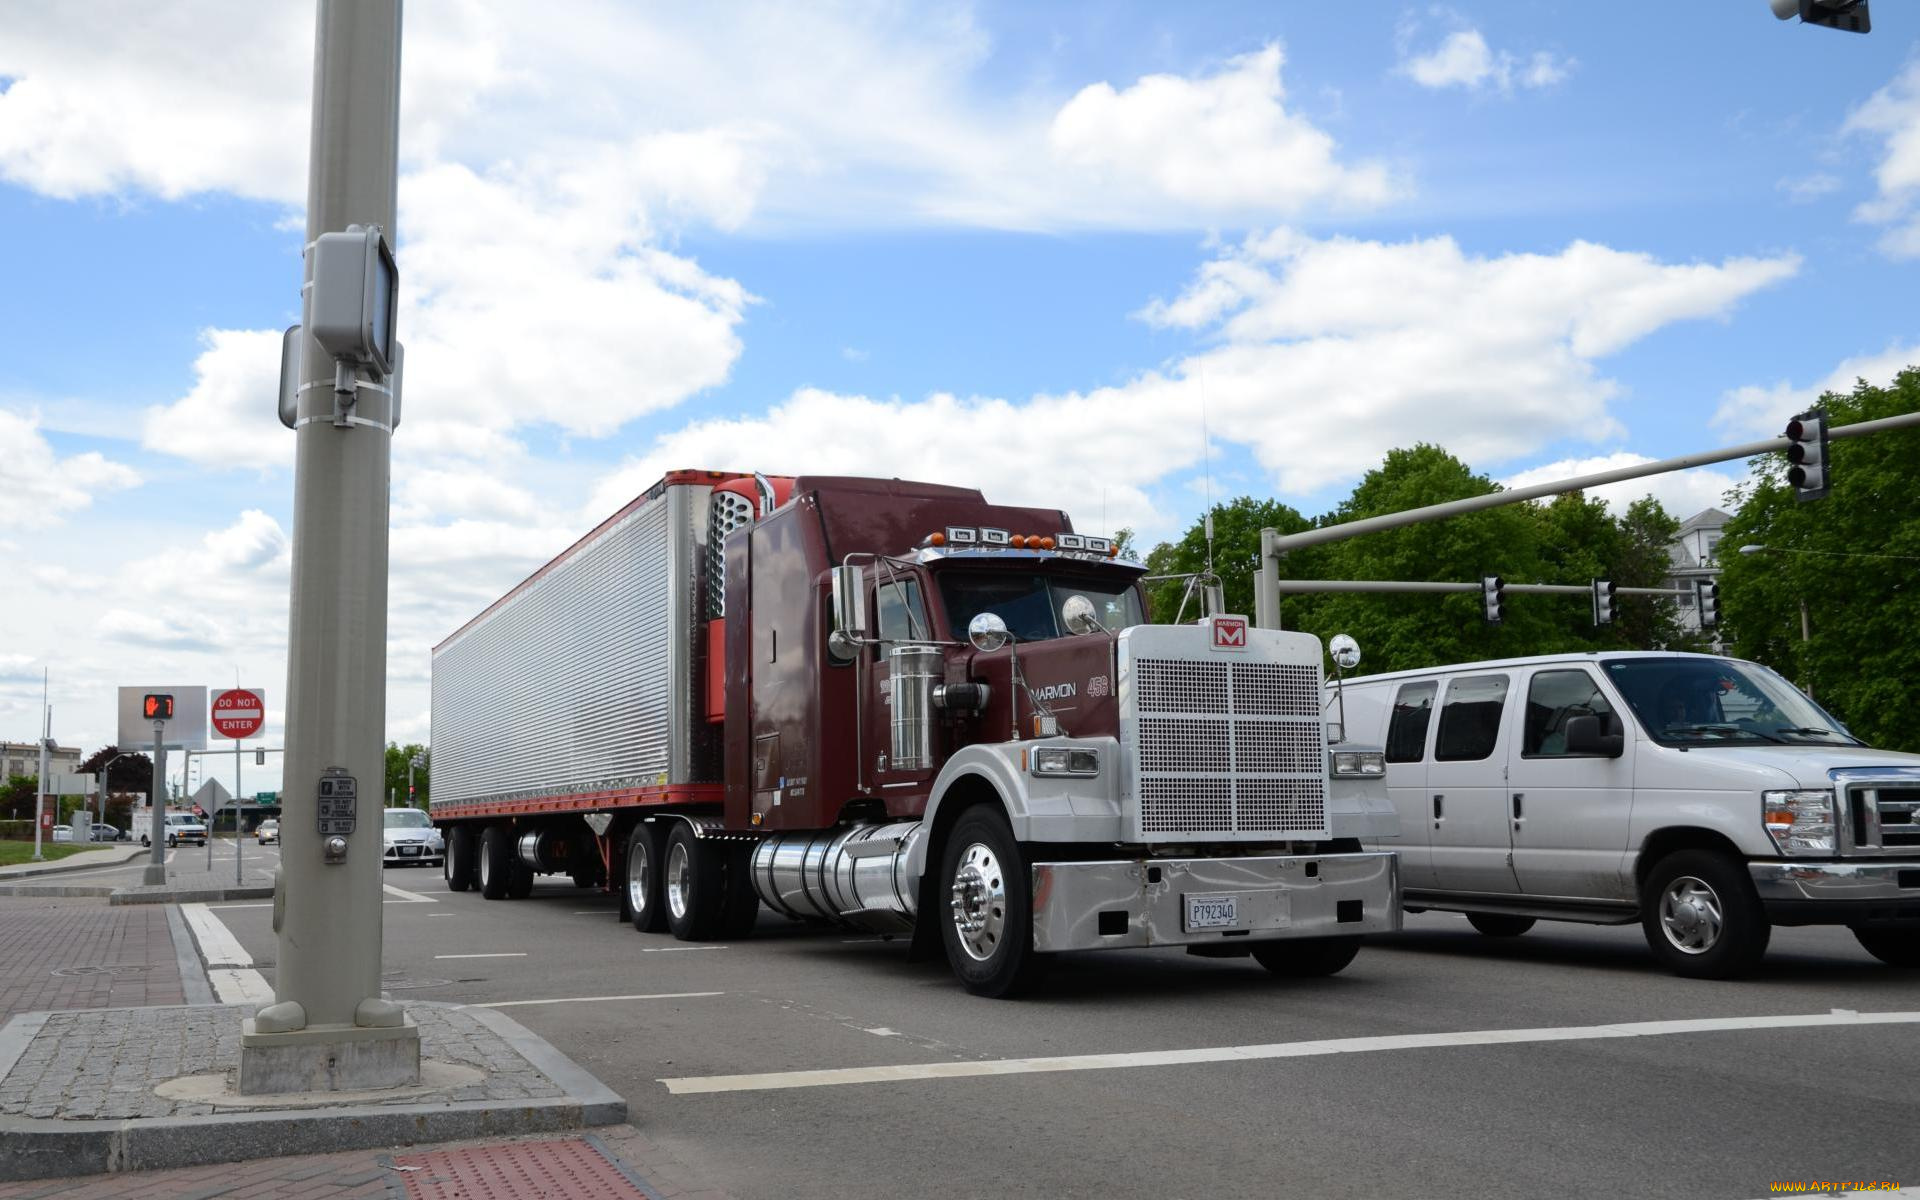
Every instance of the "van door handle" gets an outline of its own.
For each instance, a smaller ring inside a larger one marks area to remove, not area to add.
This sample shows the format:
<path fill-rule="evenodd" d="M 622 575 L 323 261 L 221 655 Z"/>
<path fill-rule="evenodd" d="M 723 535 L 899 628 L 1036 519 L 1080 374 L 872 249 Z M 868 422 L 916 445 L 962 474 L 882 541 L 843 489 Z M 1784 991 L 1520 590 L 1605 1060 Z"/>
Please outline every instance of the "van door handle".
<path fill-rule="evenodd" d="M 1435 794 L 1432 799 L 1433 811 L 1433 817 L 1436 823 L 1440 822 L 1443 818 L 1443 795 Z"/>
<path fill-rule="evenodd" d="M 1524 794 L 1515 792 L 1512 796 L 1512 808 L 1514 821 L 1518 824 L 1523 820 L 1523 804 Z"/>

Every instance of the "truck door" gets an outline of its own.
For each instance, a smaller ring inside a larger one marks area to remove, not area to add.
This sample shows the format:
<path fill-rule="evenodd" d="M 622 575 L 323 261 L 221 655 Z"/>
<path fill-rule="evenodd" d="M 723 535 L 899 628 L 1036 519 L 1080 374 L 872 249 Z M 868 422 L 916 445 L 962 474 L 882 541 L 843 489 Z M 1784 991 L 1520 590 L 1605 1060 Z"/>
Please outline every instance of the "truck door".
<path fill-rule="evenodd" d="M 1431 846 L 1435 817 L 1427 787 L 1427 751 L 1438 684 L 1434 679 L 1403 683 L 1394 691 L 1384 739 L 1387 791 L 1399 819 L 1400 836 L 1391 843 L 1383 843 L 1378 847 L 1399 853 L 1402 887 L 1431 888 L 1435 886 Z"/>
<path fill-rule="evenodd" d="M 1500 746 L 1509 682 L 1507 674 L 1459 676 L 1447 680 L 1426 775 L 1432 863 L 1437 890 L 1505 895 L 1521 890 L 1511 860 L 1510 824 L 1504 775 L 1505 755 Z"/>
<path fill-rule="evenodd" d="M 1532 895 L 1615 901 L 1633 899 L 1631 879 L 1623 876 L 1632 796 L 1632 743 L 1629 739 L 1620 758 L 1569 754 L 1565 742 L 1566 721 L 1578 715 L 1600 715 L 1605 722 L 1620 720 L 1599 681 L 1583 666 L 1537 668 L 1526 682 L 1526 700 L 1518 736 L 1509 741 L 1508 780 L 1514 867 L 1523 890 Z"/>

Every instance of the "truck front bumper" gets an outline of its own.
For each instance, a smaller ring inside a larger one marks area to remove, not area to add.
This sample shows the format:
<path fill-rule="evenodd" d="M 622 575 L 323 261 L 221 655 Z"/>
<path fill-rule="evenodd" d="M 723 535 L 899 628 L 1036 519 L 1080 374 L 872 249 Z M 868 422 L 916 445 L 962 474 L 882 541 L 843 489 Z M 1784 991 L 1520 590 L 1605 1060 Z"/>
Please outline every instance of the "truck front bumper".
<path fill-rule="evenodd" d="M 1830 862 L 1769 861 L 1749 862 L 1749 872 L 1768 919 L 1775 925 L 1855 924 L 1920 921 L 1920 860 Z"/>
<path fill-rule="evenodd" d="M 1165 858 L 1035 864 L 1033 868 L 1034 948 L 1042 952 L 1112 948 L 1245 944 L 1257 941 L 1395 932 L 1402 926 L 1396 856 L 1390 853 L 1206 858 Z M 1215 898 L 1232 895 L 1238 918 L 1232 928 L 1188 928 L 1188 897 Z"/>

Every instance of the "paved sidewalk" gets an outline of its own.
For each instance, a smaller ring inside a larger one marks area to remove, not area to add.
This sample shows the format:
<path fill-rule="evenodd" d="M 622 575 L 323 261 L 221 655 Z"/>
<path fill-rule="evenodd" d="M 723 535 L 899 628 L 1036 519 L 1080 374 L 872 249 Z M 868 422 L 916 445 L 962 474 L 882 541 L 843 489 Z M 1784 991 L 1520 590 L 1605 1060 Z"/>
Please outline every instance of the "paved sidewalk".
<path fill-rule="evenodd" d="M 26 878 L 98 867 L 119 865 L 130 860 L 138 853 L 144 852 L 144 848 L 126 843 L 103 843 L 100 849 L 90 850 L 51 861 L 14 864 L 0 867 L 0 882 L 8 882 Z"/>
<path fill-rule="evenodd" d="M 168 912 L 163 906 L 110 907 L 96 899 L 46 900 L 16 898 L 0 901 L 0 1023 L 16 1014 L 39 1010 L 176 1005 L 186 1002 L 175 943 L 169 932 Z"/>
<path fill-rule="evenodd" d="M 156 904 L 270 898 L 279 854 L 249 841 L 242 854 L 242 872 L 236 877 L 231 839 L 218 839 L 213 849 L 212 868 L 208 867 L 208 850 L 198 846 L 175 847 L 167 864 L 167 883 L 150 888 L 142 882 L 149 859 L 146 852 L 132 859 L 25 878 L 0 878 L 0 896 L 33 897 L 98 897 L 115 904 Z"/>
<path fill-rule="evenodd" d="M 345 1152 L 167 1170 L 0 1184 L 0 1200 L 296 1200 L 390 1200 L 415 1197 L 460 1196 L 481 1200 L 493 1196 L 517 1198 L 644 1197 L 660 1200 L 729 1200 L 726 1194 L 695 1179 L 687 1167 L 630 1125 L 604 1127 L 593 1135 L 457 1143 L 425 1149 Z M 585 1180 L 550 1168 L 572 1166 L 576 1172 L 583 1158 L 604 1167 Z M 547 1177 L 558 1177 L 558 1187 L 540 1188 L 543 1166 Z"/>

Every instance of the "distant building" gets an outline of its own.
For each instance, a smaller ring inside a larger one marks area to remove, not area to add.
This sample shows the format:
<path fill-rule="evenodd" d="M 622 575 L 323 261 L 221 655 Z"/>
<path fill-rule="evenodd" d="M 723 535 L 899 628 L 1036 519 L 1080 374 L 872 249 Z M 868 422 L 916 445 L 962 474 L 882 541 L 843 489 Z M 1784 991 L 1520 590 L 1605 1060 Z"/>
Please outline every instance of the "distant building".
<path fill-rule="evenodd" d="M 9 778 L 16 776 L 35 777 L 39 770 L 39 748 L 36 742 L 10 742 L 0 742 L 0 775 Z M 56 744 L 49 754 L 49 774 L 77 774 L 84 755 L 78 748 L 61 747 Z"/>
<path fill-rule="evenodd" d="M 1730 515 L 1716 508 L 1709 508 L 1689 518 L 1681 524 L 1677 537 L 1669 546 L 1670 574 L 1664 586 L 1685 590 L 1678 600 L 1678 614 L 1682 627 L 1692 634 L 1700 631 L 1699 617 L 1693 589 L 1696 583 L 1703 580 L 1717 581 L 1720 575 L 1719 550 L 1723 528 L 1731 519 Z M 1714 637 L 1714 649 L 1721 649 L 1717 630 Z"/>

